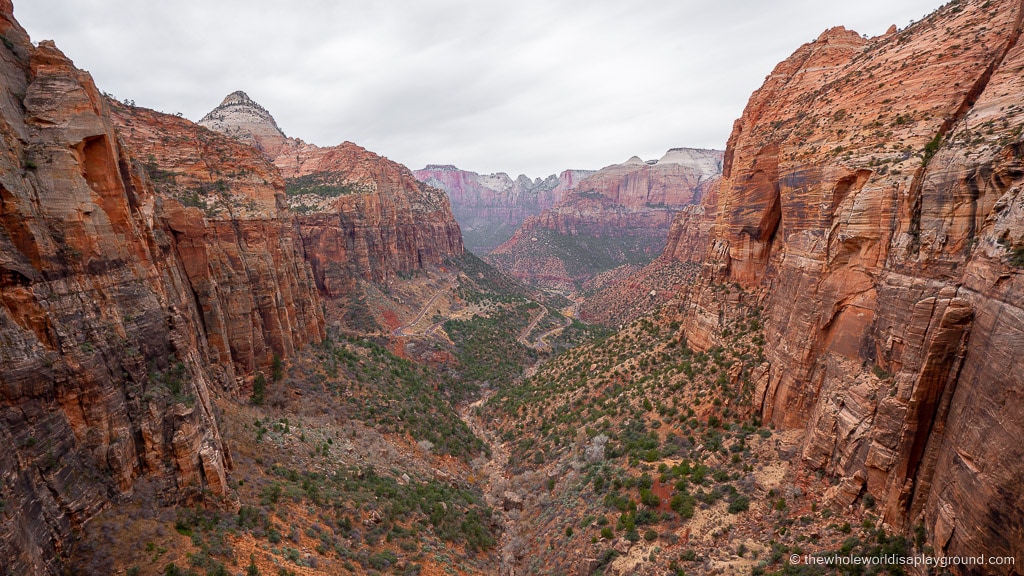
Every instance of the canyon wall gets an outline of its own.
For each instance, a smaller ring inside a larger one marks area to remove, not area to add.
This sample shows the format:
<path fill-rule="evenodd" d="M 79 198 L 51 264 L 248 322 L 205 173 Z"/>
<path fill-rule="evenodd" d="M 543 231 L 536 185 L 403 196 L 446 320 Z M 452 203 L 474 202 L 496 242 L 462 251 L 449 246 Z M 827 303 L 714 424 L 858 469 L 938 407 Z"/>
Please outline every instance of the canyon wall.
<path fill-rule="evenodd" d="M 576 290 L 598 273 L 627 264 L 645 264 L 662 252 L 673 217 L 677 211 L 698 201 L 720 172 L 722 152 L 713 150 L 671 149 L 658 161 L 645 162 L 635 156 L 623 164 L 608 166 L 581 180 L 555 205 L 536 216 L 528 218 L 510 239 L 492 251 L 486 258 L 491 264 L 526 283 L 568 291 Z"/>
<path fill-rule="evenodd" d="M 349 143 L 333 148 L 316 148 L 268 130 L 265 109 L 245 115 L 247 127 L 260 133 L 246 144 L 177 117 L 112 102 L 49 41 L 35 46 L 14 19 L 11 3 L 0 1 L 0 130 L 4 135 L 0 159 L 0 438 L 11 447 L 0 460 L 0 548 L 6 573 L 59 574 L 75 532 L 110 503 L 130 499 L 142 482 L 165 505 L 204 500 L 231 506 L 226 478 L 232 461 L 219 433 L 213 400 L 218 395 L 247 397 L 252 375 L 324 336 L 326 303 L 346 294 L 359 278 L 380 282 L 444 262 L 447 256 L 462 254 L 461 237 L 444 194 L 417 181 L 408 169 Z M 297 161 L 276 166 L 265 157 L 275 144 Z M 252 105 L 234 94 L 233 108 Z"/>
<path fill-rule="evenodd" d="M 231 364 L 219 375 L 206 369 L 217 359 L 203 335 L 203 324 L 188 279 L 176 257 L 171 237 L 156 220 L 158 198 L 119 140 L 108 115 L 107 104 L 87 74 L 78 70 L 50 41 L 34 46 L 14 18 L 10 1 L 0 3 L 0 127 L 4 142 L 0 155 L 0 439 L 8 448 L 0 459 L 0 549 L 5 571 L 14 574 L 61 574 L 60 557 L 75 530 L 112 501 L 130 496 L 141 478 L 154 482 L 162 499 L 185 501 L 206 491 L 216 497 L 227 494 L 225 472 L 231 462 L 219 435 L 210 393 L 231 376 Z"/>
<path fill-rule="evenodd" d="M 462 236 L 445 193 L 417 180 L 408 168 L 349 142 L 330 147 L 321 147 L 284 136 L 268 113 L 240 91 L 228 96 L 221 105 L 201 120 L 200 124 L 255 146 L 274 164 L 285 180 L 285 204 L 294 213 L 306 258 L 311 265 L 316 284 L 322 294 L 332 299 L 351 291 L 356 278 L 386 284 L 399 275 L 443 264 L 446 258 L 463 254 Z"/>
<path fill-rule="evenodd" d="M 717 209 L 678 215 L 669 251 L 682 260 L 694 260 L 684 236 L 701 226 L 709 230 L 703 284 L 687 295 L 686 337 L 696 348 L 711 346 L 716 325 L 731 312 L 716 294 L 715 283 L 737 283 L 763 305 L 769 369 L 757 385 L 756 402 L 762 418 L 777 428 L 803 430 L 802 460 L 834 477 L 833 504 L 839 507 L 870 493 L 890 526 L 907 530 L 923 524 L 931 544 L 939 554 L 1016 556 L 1017 566 L 1024 562 L 1024 504 L 1019 486 L 1024 470 L 1020 439 L 1024 436 L 1024 340 L 1024 169 L 1024 98 L 1022 89 L 1021 1 L 952 2 L 907 29 L 868 39 L 842 28 L 830 29 L 774 68 L 733 127 L 717 192 Z M 1012 567 L 984 566 L 971 573 L 1011 573 Z"/>
<path fill-rule="evenodd" d="M 111 102 L 112 120 L 135 157 L 141 159 L 160 200 L 157 217 L 188 280 L 202 318 L 205 335 L 216 357 L 214 371 L 233 364 L 239 375 L 270 367 L 274 356 L 287 357 L 306 344 L 319 341 L 325 336 L 323 311 L 311 266 L 307 262 L 298 225 L 285 204 L 284 183 L 278 170 L 255 149 L 178 117 Z"/>
<path fill-rule="evenodd" d="M 517 228 L 529 217 L 538 215 L 561 200 L 565 193 L 581 180 L 594 172 L 589 170 L 565 170 L 559 176 L 551 175 L 544 179 L 531 179 L 522 174 L 514 180 L 504 173 L 482 175 L 447 165 L 429 165 L 423 169 L 414 171 L 414 175 L 426 184 L 445 191 L 451 202 L 453 213 L 463 233 L 466 248 L 481 256 L 486 254 L 510 238 Z"/>

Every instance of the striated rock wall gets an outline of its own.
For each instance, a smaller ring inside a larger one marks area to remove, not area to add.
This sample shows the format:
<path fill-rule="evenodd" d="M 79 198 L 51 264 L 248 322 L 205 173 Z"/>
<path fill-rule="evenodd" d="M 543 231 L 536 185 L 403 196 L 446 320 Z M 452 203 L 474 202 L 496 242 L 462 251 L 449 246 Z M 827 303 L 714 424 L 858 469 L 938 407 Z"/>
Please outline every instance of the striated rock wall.
<path fill-rule="evenodd" d="M 687 206 L 675 214 L 669 228 L 665 247 L 659 259 L 693 263 L 701 263 L 707 250 L 710 234 L 717 216 L 719 183 L 717 178 L 708 182 L 700 203 Z"/>
<path fill-rule="evenodd" d="M 323 310 L 311 267 L 307 262 L 298 224 L 285 206 L 284 183 L 277 169 L 255 149 L 183 119 L 148 110 L 111 103 L 115 127 L 152 177 L 159 197 L 157 219 L 176 255 L 202 317 L 204 332 L 217 361 L 214 370 L 233 365 L 239 375 L 270 367 L 273 356 L 288 357 L 307 343 L 320 341 L 325 334 Z"/>
<path fill-rule="evenodd" d="M 130 495 L 141 476 L 156 481 L 164 497 L 176 501 L 205 491 L 224 496 L 229 456 L 221 441 L 210 396 L 215 379 L 205 368 L 216 359 L 203 336 L 203 322 L 169 239 L 156 222 L 156 196 L 119 141 L 105 103 L 88 74 L 80 71 L 49 41 L 34 47 L 13 17 L 11 3 L 0 3 L 0 32 L 6 40 L 0 50 L 0 236 L 0 439 L 7 447 L 0 459 L 0 548 L 5 571 L 14 574 L 61 574 L 60 557 L 73 532 L 112 500 Z"/>
<path fill-rule="evenodd" d="M 625 163 L 608 166 L 581 181 L 573 190 L 576 195 L 593 197 L 599 195 L 617 205 L 635 209 L 662 206 L 679 208 L 699 200 L 702 191 L 708 180 L 721 173 L 723 152 L 716 150 L 677 148 L 670 150 L 657 161 L 645 162 L 634 156 Z"/>
<path fill-rule="evenodd" d="M 332 147 L 321 147 L 291 138 L 280 141 L 265 135 L 280 132 L 270 115 L 241 92 L 235 92 L 225 100 L 233 114 L 213 112 L 201 124 L 245 142 L 255 142 L 284 178 L 286 195 L 281 201 L 293 211 L 305 257 L 311 265 L 317 288 L 326 297 L 337 298 L 350 292 L 358 278 L 379 283 L 387 282 L 399 275 L 442 264 L 447 257 L 463 254 L 462 235 L 444 193 L 417 180 L 408 168 L 348 142 Z"/>
<path fill-rule="evenodd" d="M 675 212 L 698 200 L 720 172 L 722 153 L 714 150 L 671 149 L 657 162 L 647 163 L 634 156 L 626 163 L 609 166 L 583 179 L 558 203 L 537 216 L 528 218 L 512 237 L 488 255 L 488 262 L 525 282 L 565 290 L 575 290 L 596 274 L 624 264 L 644 264 L 662 252 Z"/>
<path fill-rule="evenodd" d="M 712 330 L 730 307 L 715 296 L 714 283 L 737 282 L 764 305 L 770 369 L 755 394 L 762 417 L 777 427 L 804 430 L 803 461 L 834 476 L 848 491 L 875 496 L 889 525 L 907 530 L 921 523 L 939 555 L 1009 555 L 1024 563 L 1024 506 L 1018 484 L 1024 472 L 1020 438 L 1024 437 L 1024 362 L 1019 353 L 1024 332 L 1024 174 L 1022 170 L 1024 110 L 1019 71 L 1024 64 L 1020 0 L 952 2 L 909 28 L 869 40 L 842 28 L 831 29 L 778 65 L 751 99 L 729 138 L 715 212 L 706 212 L 711 237 L 706 248 L 705 284 L 688 295 L 687 337 L 692 346 L 710 346 Z M 984 566 L 984 573 L 1010 574 L 1012 567 Z M 693 259 L 678 241 L 671 250 L 681 259 Z M 694 228 L 681 216 L 678 227 Z"/>
<path fill-rule="evenodd" d="M 522 174 L 514 180 L 504 173 L 481 175 L 474 172 L 465 171 L 449 165 L 429 165 L 425 168 L 413 172 L 416 177 L 427 184 L 446 192 L 451 202 L 453 213 L 462 230 L 467 249 L 484 256 L 512 236 L 514 232 L 528 217 L 537 215 L 556 204 L 565 193 L 593 171 L 583 170 L 565 170 L 559 176 L 551 175 L 544 179 L 531 179 Z"/>
<path fill-rule="evenodd" d="M 441 265 L 448 256 L 462 255 L 463 249 L 461 233 L 445 193 L 417 181 L 409 169 L 349 142 L 328 149 L 293 141 L 292 151 L 274 160 L 288 178 L 312 177 L 338 183 L 347 190 L 337 196 L 325 198 L 312 194 L 299 193 L 291 195 L 292 205 L 302 211 L 298 221 L 307 257 L 311 262 L 318 286 L 327 296 L 337 297 L 349 290 L 356 278 L 381 283 L 426 267 Z"/>

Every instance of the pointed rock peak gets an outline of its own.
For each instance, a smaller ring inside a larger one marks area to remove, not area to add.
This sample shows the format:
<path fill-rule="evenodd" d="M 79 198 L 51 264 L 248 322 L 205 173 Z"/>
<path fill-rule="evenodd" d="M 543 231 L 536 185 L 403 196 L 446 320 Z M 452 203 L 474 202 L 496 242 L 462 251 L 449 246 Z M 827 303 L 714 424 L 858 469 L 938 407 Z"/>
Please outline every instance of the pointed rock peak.
<path fill-rule="evenodd" d="M 231 93 L 222 100 L 221 104 L 201 119 L 199 123 L 205 126 L 204 122 L 219 120 L 228 122 L 244 120 L 248 123 L 255 121 L 271 124 L 276 130 L 280 130 L 270 112 L 256 102 L 243 91 L 239 90 Z"/>
<path fill-rule="evenodd" d="M 269 112 L 251 98 L 243 91 L 239 90 L 231 93 L 215 108 L 197 123 L 207 128 L 238 139 L 261 150 L 273 159 L 279 153 L 286 139 L 285 135 Z"/>
<path fill-rule="evenodd" d="M 659 159 L 658 164 L 676 164 L 684 166 L 699 174 L 708 175 L 720 174 L 724 152 L 719 150 L 687 148 L 671 148 Z"/>
<path fill-rule="evenodd" d="M 248 105 L 259 106 L 243 91 L 239 90 L 234 92 L 233 92 L 224 98 L 220 105 L 221 107 L 225 106 L 242 104 L 243 105 Z"/>
<path fill-rule="evenodd" d="M 859 45 L 867 42 L 862 38 L 860 34 L 855 31 L 847 29 L 843 26 L 837 26 L 823 31 L 814 42 L 818 44 L 832 45 L 833 44 L 847 44 L 851 43 Z"/>
<path fill-rule="evenodd" d="M 624 163 L 624 165 L 642 165 L 646 163 L 642 160 L 642 159 L 637 156 L 632 156 L 631 158 Z"/>

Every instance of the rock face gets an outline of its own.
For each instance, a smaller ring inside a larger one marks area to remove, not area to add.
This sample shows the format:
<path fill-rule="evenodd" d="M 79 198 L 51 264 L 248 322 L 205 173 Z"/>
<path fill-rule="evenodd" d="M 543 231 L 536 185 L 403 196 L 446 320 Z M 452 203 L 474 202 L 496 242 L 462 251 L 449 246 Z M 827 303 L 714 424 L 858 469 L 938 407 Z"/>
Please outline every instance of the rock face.
<path fill-rule="evenodd" d="M 446 257 L 463 254 L 462 234 L 444 193 L 417 180 L 409 169 L 349 142 L 333 147 L 319 147 L 293 138 L 277 139 L 280 131 L 270 115 L 241 92 L 237 92 L 225 98 L 225 102 L 199 123 L 243 142 L 254 143 L 279 170 L 285 180 L 286 203 L 294 213 L 305 255 L 312 268 L 317 287 L 323 295 L 333 298 L 348 294 L 357 278 L 375 282 L 388 282 L 396 276 L 443 263 Z"/>
<path fill-rule="evenodd" d="M 212 399 L 216 394 L 241 394 L 254 372 L 324 336 L 324 297 L 340 296 L 359 277 L 379 282 L 462 253 L 460 234 L 443 193 L 419 182 L 405 168 L 351 144 L 321 150 L 283 137 L 268 115 L 239 93 L 228 98 L 215 122 L 244 127 L 257 149 L 177 117 L 116 104 L 101 96 L 88 74 L 80 71 L 49 41 L 34 47 L 14 19 L 10 3 L 0 2 L 0 78 L 0 130 L 4 135 L 0 156 L 0 437 L 9 448 L 0 459 L 0 546 L 5 573 L 58 574 L 72 534 L 113 500 L 130 497 L 140 478 L 155 486 L 166 503 L 228 496 L 229 453 L 220 437 Z M 277 146 L 288 151 L 288 179 L 264 156 Z"/>
<path fill-rule="evenodd" d="M 665 248 L 662 254 L 661 259 L 691 263 L 701 263 L 706 252 L 711 231 L 717 216 L 719 197 L 719 183 L 716 178 L 708 184 L 700 203 L 686 206 L 675 215 L 669 229 Z"/>
<path fill-rule="evenodd" d="M 1024 322 L 1024 158 L 1022 81 L 1021 2 L 954 1 L 907 29 L 868 40 L 842 28 L 830 29 L 777 66 L 752 98 L 732 131 L 718 188 L 717 210 L 679 215 L 670 252 L 685 260 L 694 258 L 683 237 L 702 226 L 710 230 L 704 286 L 689 294 L 686 333 L 691 346 L 710 346 L 710 328 L 729 315 L 729 305 L 714 295 L 717 283 L 738 283 L 763 305 L 770 371 L 755 400 L 765 421 L 782 428 L 803 430 L 803 461 L 838 478 L 838 503 L 870 494 L 880 503 L 886 523 L 907 529 L 922 523 L 937 554 L 1015 556 L 1019 567 L 1024 560 L 1024 505 L 1019 492 L 1024 470 L 1020 438 L 1024 438 L 1024 358 L 1020 354 Z M 1012 567 L 984 566 L 985 573 L 1010 574 Z"/>
<path fill-rule="evenodd" d="M 235 138 L 265 153 L 268 157 L 273 158 L 280 154 L 288 139 L 278 126 L 270 113 L 254 101 L 244 91 L 237 91 L 230 94 L 214 109 L 201 119 L 198 124 L 212 130 Z"/>
<path fill-rule="evenodd" d="M 311 265 L 307 262 L 298 224 L 285 205 L 284 184 L 278 170 L 253 148 L 188 121 L 149 110 L 111 103 L 113 123 L 137 158 L 146 158 L 144 166 L 152 179 L 160 200 L 157 215 L 183 268 L 201 314 L 206 336 L 217 361 L 214 369 L 233 363 L 238 374 L 248 374 L 269 367 L 274 356 L 287 357 L 306 344 L 320 341 L 325 333 L 323 312 Z"/>
<path fill-rule="evenodd" d="M 581 180 L 561 201 L 538 216 L 527 219 L 513 237 L 491 252 L 487 259 L 495 266 L 528 283 L 563 290 L 575 290 L 596 274 L 626 264 L 645 264 L 661 252 L 675 212 L 700 199 L 705 189 L 720 173 L 722 153 L 714 150 L 672 149 L 657 161 L 645 162 L 635 156 L 623 164 L 609 166 Z"/>
<path fill-rule="evenodd" d="M 140 476 L 158 483 L 163 497 L 173 501 L 199 495 L 204 490 L 224 496 L 229 458 L 220 438 L 210 395 L 220 376 L 206 370 L 217 359 L 205 337 L 202 319 L 172 238 L 156 217 L 158 200 L 146 178 L 119 141 L 104 101 L 88 74 L 78 70 L 50 41 L 34 46 L 14 19 L 10 2 L 0 5 L 0 32 L 5 40 L 0 57 L 0 126 L 4 138 L 0 156 L 0 439 L 7 448 L 0 458 L 0 548 L 5 572 L 16 574 L 60 574 L 59 556 L 72 533 L 113 499 L 130 495 Z"/>
<path fill-rule="evenodd" d="M 551 175 L 544 179 L 531 179 L 522 174 L 514 180 L 504 173 L 483 175 L 459 169 L 450 165 L 429 165 L 424 169 L 413 171 L 416 177 L 427 184 L 446 192 L 451 202 L 453 213 L 461 228 L 467 249 L 481 256 L 485 255 L 510 238 L 526 218 L 537 215 L 556 204 L 568 190 L 594 172 L 586 170 L 565 170 L 559 176 Z"/>
<path fill-rule="evenodd" d="M 395 276 L 442 264 L 447 257 L 463 254 L 461 233 L 444 193 L 416 180 L 409 169 L 349 142 L 334 147 L 320 148 L 299 142 L 274 161 L 290 181 L 289 195 L 293 208 L 301 213 L 298 219 L 306 252 L 311 261 L 318 285 L 326 295 L 335 297 L 344 293 L 356 277 L 380 283 L 392 280 Z M 338 195 L 333 192 L 323 193 L 320 182 L 337 187 Z M 318 183 L 306 188 L 306 182 Z"/>

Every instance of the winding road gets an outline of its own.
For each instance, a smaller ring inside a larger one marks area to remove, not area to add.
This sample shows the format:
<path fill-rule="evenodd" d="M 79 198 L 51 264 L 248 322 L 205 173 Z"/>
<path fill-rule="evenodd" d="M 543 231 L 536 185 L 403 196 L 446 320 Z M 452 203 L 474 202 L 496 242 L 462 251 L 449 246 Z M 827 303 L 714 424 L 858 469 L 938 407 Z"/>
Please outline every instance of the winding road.
<path fill-rule="evenodd" d="M 567 317 L 563 317 L 564 323 L 544 332 L 537 337 L 532 344 L 529 342 L 528 337 L 542 318 L 547 315 L 548 311 L 547 307 L 542 306 L 541 310 L 531 322 L 520 334 L 517 339 L 518 343 L 529 348 L 540 351 L 551 349 L 545 340 L 552 335 L 563 330 L 572 324 L 572 319 Z"/>
<path fill-rule="evenodd" d="M 415 336 L 428 335 L 437 331 L 443 323 L 443 321 L 432 324 L 425 330 L 421 332 L 415 332 L 408 330 L 413 326 L 419 323 L 442 295 L 449 292 L 457 286 L 457 282 L 453 279 L 449 279 L 446 285 L 439 288 L 423 307 L 413 320 L 394 329 L 391 333 L 394 336 Z"/>

